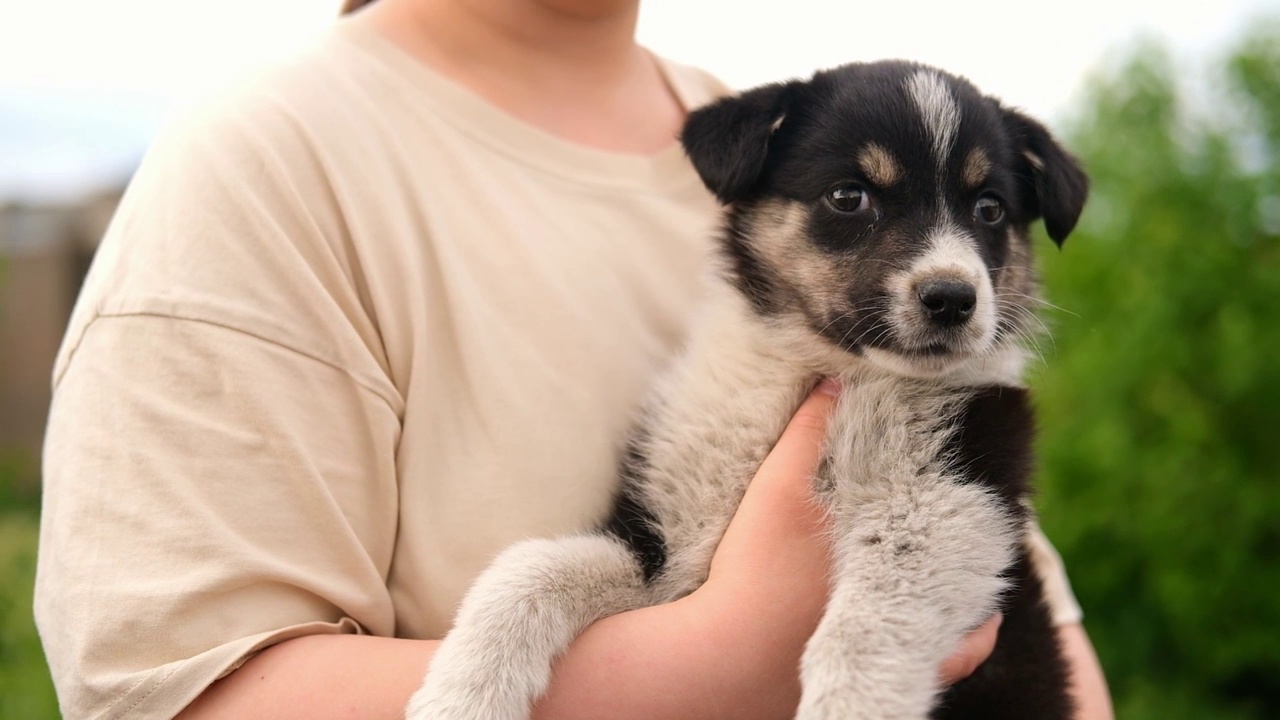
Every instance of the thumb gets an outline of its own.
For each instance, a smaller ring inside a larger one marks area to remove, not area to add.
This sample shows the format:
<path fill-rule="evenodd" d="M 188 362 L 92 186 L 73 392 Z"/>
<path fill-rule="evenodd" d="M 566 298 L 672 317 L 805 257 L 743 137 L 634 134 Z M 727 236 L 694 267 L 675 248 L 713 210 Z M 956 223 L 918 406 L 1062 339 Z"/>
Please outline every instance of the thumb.
<path fill-rule="evenodd" d="M 775 446 L 766 457 L 747 490 L 742 505 L 748 508 L 760 507 L 774 517 L 795 514 L 787 511 L 799 504 L 810 505 L 812 498 L 812 479 L 817 471 L 821 460 L 829 418 L 838 398 L 840 386 L 831 380 L 823 380 L 800 406 L 784 430 Z"/>
<path fill-rule="evenodd" d="M 832 381 L 824 380 L 800 406 L 750 483 L 743 499 L 721 543 L 721 550 L 734 548 L 749 556 L 759 557 L 754 551 L 755 545 L 790 540 L 817 541 L 825 524 L 824 513 L 813 500 L 811 481 L 819 466 L 829 417 L 841 388 Z"/>
<path fill-rule="evenodd" d="M 1003 615 L 998 613 L 968 635 L 954 653 L 943 662 L 938 671 L 939 677 L 945 685 L 950 685 L 967 678 L 993 653 L 997 640 L 999 628 L 1003 620 Z"/>

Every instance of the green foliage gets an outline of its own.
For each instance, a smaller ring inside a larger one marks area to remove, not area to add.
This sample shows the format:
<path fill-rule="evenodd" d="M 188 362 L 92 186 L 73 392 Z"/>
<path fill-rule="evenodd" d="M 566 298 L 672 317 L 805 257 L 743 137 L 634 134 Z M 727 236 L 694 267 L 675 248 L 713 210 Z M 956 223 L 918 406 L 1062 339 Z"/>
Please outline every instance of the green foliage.
<path fill-rule="evenodd" d="M 1261 23 L 1224 65 L 1210 97 L 1189 100 L 1167 56 L 1157 47 L 1143 46 L 1120 71 L 1098 82 L 1069 142 L 1090 170 L 1094 192 L 1080 230 L 1061 253 L 1050 251 L 1042 262 L 1047 297 L 1066 312 L 1047 311 L 1054 339 L 1035 381 L 1042 417 L 1040 503 L 1044 528 L 1064 555 L 1113 690 L 1120 719 L 1280 718 L 1280 444 L 1280 189 L 1280 24 Z"/>
<path fill-rule="evenodd" d="M 39 490 L 24 480 L 34 475 L 32 459 L 17 450 L 0 447 L 0 719 L 55 720 L 60 717 L 54 690 L 32 615 L 32 607 L 37 549 Z M 4 283 L 7 265 L 0 256 L 0 284 Z"/>
<path fill-rule="evenodd" d="M 21 508 L 27 510 L 36 510 L 39 505 L 39 486 L 35 481 L 37 462 L 20 448 L 0 446 L 0 514 L 12 508 Z M 4 286 L 9 268 L 4 257 L 0 254 L 0 287 Z M 5 307 L 0 306 L 0 323 L 5 322 Z M 0 374 L 4 371 L 4 363 L 0 357 Z"/>
<path fill-rule="evenodd" d="M 40 498 L 38 485 L 28 479 L 35 475 L 33 459 L 20 449 L 0 448 L 0 513 L 12 510 L 20 510 L 32 512 L 38 511 Z"/>
<path fill-rule="evenodd" d="M 22 718 L 28 720 L 54 719 L 59 717 L 55 694 L 32 618 L 32 592 L 35 570 L 37 522 L 33 514 L 0 512 L 0 718 Z"/>

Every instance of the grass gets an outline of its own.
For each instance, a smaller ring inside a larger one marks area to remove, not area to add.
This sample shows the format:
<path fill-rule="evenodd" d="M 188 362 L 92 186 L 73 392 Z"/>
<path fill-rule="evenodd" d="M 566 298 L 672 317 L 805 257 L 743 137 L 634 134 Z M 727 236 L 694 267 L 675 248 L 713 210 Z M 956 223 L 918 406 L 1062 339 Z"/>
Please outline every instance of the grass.
<path fill-rule="evenodd" d="M 36 515 L 28 509 L 12 510 L 0 507 L 0 718 L 28 720 L 57 719 L 59 714 L 55 695 L 32 615 L 32 596 L 35 573 L 38 521 Z"/>

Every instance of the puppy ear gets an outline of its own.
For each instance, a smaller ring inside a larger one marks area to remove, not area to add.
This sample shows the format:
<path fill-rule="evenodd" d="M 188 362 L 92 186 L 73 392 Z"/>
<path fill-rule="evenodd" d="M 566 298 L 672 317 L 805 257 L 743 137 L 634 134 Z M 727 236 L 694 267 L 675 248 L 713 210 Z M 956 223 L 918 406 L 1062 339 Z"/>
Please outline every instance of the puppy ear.
<path fill-rule="evenodd" d="M 681 135 L 681 141 L 688 156 L 705 184 L 722 203 L 729 203 L 741 198 L 756 185 L 764 169 L 771 137 L 784 120 L 790 99 L 799 82 L 767 84 L 736 96 L 726 97 L 690 113 Z"/>
<path fill-rule="evenodd" d="M 1036 216 L 1043 217 L 1046 229 L 1051 239 L 1060 246 L 1075 227 L 1087 199 L 1089 182 L 1078 160 L 1061 147 L 1044 125 L 1018 112 L 1005 109 L 1004 114 L 1005 126 L 1014 144 L 1016 171 L 1020 181 L 1023 204 Z"/>

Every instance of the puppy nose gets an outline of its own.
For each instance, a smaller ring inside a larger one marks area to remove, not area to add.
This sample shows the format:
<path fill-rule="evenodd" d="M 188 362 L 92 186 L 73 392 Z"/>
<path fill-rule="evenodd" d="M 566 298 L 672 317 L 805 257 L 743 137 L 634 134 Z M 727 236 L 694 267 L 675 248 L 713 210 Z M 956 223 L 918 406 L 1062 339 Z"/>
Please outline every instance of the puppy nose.
<path fill-rule="evenodd" d="M 972 316 L 976 303 L 976 288 L 970 283 L 952 279 L 933 279 L 925 281 L 917 286 L 917 295 L 929 320 L 936 324 L 946 327 L 960 325 L 966 322 Z"/>

